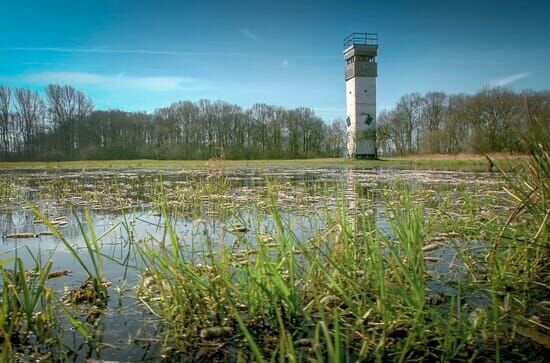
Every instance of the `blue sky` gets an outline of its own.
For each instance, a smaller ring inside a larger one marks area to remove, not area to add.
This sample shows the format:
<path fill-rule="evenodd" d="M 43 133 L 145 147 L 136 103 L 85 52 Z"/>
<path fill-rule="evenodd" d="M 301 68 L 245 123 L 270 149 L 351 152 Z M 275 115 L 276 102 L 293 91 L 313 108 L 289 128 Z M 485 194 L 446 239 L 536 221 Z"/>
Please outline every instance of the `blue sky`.
<path fill-rule="evenodd" d="M 50 1 L 0 0 L 0 84 L 43 90 L 48 83 L 70 84 L 90 95 L 98 109 L 113 108 L 150 111 L 178 100 L 220 99 L 247 107 L 257 102 L 293 107 L 302 106 L 311 107 L 326 120 L 345 116 L 344 67 L 341 40 L 351 32 L 377 32 L 379 36 L 378 104 L 380 109 L 392 107 L 402 94 L 440 90 L 450 93 L 472 93 L 487 85 L 502 85 L 515 89 L 550 89 L 550 1 L 469 1 L 424 0 L 420 1 L 298 1 L 227 1 L 143 1 L 86 1 Z"/>

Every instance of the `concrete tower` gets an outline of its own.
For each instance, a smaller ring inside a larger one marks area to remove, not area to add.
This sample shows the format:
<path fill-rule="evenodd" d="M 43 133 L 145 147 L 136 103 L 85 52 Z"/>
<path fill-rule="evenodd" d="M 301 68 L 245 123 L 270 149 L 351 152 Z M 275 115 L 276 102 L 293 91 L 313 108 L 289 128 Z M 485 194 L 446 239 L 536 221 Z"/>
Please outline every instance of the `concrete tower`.
<path fill-rule="evenodd" d="M 355 158 L 377 158 L 376 141 L 376 88 L 377 66 L 376 60 L 378 45 L 378 35 L 373 33 L 354 33 L 344 39 L 344 54 L 346 65 L 345 69 L 347 118 L 346 116 L 348 138 L 347 145 L 348 156 Z"/>

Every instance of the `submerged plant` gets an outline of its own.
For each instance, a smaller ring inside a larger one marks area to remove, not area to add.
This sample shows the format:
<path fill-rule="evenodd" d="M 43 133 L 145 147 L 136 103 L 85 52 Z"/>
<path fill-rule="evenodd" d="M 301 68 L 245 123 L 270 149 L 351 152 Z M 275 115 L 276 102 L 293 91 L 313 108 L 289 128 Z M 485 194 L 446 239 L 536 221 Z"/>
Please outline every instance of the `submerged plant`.
<path fill-rule="evenodd" d="M 35 207 L 31 205 L 33 212 L 50 230 L 62 243 L 72 256 L 79 264 L 88 276 L 87 281 L 82 285 L 80 289 L 70 292 L 67 298 L 71 302 L 78 302 L 87 301 L 101 306 L 106 304 L 107 295 L 107 286 L 109 285 L 103 277 L 103 259 L 99 240 L 112 231 L 118 225 L 115 225 L 98 237 L 96 235 L 92 220 L 89 211 L 85 210 L 85 219 L 89 229 L 89 233 L 85 230 L 84 226 L 76 214 L 73 214 L 77 221 L 78 226 L 85 243 L 86 249 L 92 268 L 88 267 L 88 265 L 79 254 L 75 248 L 63 235 L 51 221 Z"/>
<path fill-rule="evenodd" d="M 530 153 L 530 157 L 516 174 L 508 174 L 501 170 L 506 182 L 505 190 L 515 201 L 516 205 L 494 242 L 487 257 L 491 287 L 492 308 L 488 313 L 491 323 L 490 330 L 495 346 L 517 338 L 510 332 L 502 329 L 503 321 L 511 321 L 514 327 L 512 332 L 550 348 L 550 317 L 541 306 L 547 303 L 550 293 L 550 265 L 548 261 L 550 242 L 550 137 L 542 121 L 534 120 L 530 131 L 524 141 Z M 533 310 L 536 314 L 532 315 Z"/>
<path fill-rule="evenodd" d="M 528 161 L 523 164 L 519 172 L 512 175 L 500 170 L 507 182 L 505 190 L 517 203 L 517 207 L 508 219 L 508 224 L 519 218 L 525 213 L 529 214 L 530 223 L 534 228 L 534 235 L 525 243 L 532 243 L 534 248 L 546 256 L 550 247 L 550 166 L 550 135 L 545 124 L 535 119 L 530 131 L 524 141 L 526 148 L 530 154 Z"/>
<path fill-rule="evenodd" d="M 46 285 L 52 264 L 51 260 L 44 266 L 38 261 L 33 273 L 26 270 L 21 258 L 17 257 L 10 260 L 5 260 L 0 263 L 0 283 L 2 290 L 0 301 L 0 341 L 2 345 L 2 361 L 11 361 L 16 351 L 21 351 L 24 346 L 35 343 L 38 345 L 32 349 L 38 353 L 46 351 L 48 346 L 60 344 L 56 332 L 58 325 L 58 320 L 54 310 L 55 304 L 52 291 Z M 6 266 L 12 261 L 14 269 L 9 271 Z"/>

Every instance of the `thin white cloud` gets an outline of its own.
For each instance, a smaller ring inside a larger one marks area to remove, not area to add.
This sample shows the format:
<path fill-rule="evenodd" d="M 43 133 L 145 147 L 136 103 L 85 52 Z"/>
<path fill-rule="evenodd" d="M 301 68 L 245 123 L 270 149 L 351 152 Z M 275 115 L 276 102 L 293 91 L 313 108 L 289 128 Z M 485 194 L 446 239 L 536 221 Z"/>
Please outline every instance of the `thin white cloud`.
<path fill-rule="evenodd" d="M 518 81 L 525 78 L 530 76 L 533 72 L 523 72 L 511 75 L 498 79 L 494 80 L 490 82 L 490 85 L 496 87 L 502 87 Z"/>
<path fill-rule="evenodd" d="M 0 51 L 38 52 L 69 53 L 84 53 L 107 54 L 111 54 L 115 55 L 122 54 L 151 55 L 168 56 L 195 57 L 213 56 L 230 57 L 250 57 L 252 54 L 237 52 L 192 52 L 184 51 L 162 50 L 136 49 L 123 49 L 101 48 L 82 48 L 60 47 L 14 47 L 10 48 L 0 48 Z M 291 55 L 286 57 L 288 59 L 303 59 L 308 60 L 331 59 L 341 59 L 342 55 L 302 54 Z M 260 39 L 258 36 L 247 29 L 242 29 L 238 31 L 244 36 L 252 40 L 259 41 Z M 253 54 L 254 57 L 274 57 L 277 55 L 269 55 L 261 56 L 257 54 Z"/>
<path fill-rule="evenodd" d="M 188 77 L 181 77 L 177 76 L 171 77 L 143 76 L 130 76 L 123 74 L 102 74 L 79 72 L 42 72 L 24 75 L 17 77 L 21 81 L 36 84 L 47 84 L 54 83 L 67 84 L 77 86 L 94 86 L 107 89 L 127 89 L 157 92 L 204 89 L 209 87 L 209 82 Z"/>
<path fill-rule="evenodd" d="M 245 28 L 241 29 L 239 29 L 239 33 L 240 33 L 245 37 L 251 40 L 255 41 L 259 41 L 260 39 L 258 36 L 249 29 Z"/>
<path fill-rule="evenodd" d="M 176 56 L 246 56 L 248 54 L 232 52 L 189 52 L 183 51 L 161 50 L 135 49 L 121 49 L 99 48 L 77 48 L 55 47 L 15 47 L 11 48 L 3 48 L 3 50 L 37 52 L 47 52 L 70 53 L 88 53 L 111 54 L 132 54 L 153 55 Z"/>

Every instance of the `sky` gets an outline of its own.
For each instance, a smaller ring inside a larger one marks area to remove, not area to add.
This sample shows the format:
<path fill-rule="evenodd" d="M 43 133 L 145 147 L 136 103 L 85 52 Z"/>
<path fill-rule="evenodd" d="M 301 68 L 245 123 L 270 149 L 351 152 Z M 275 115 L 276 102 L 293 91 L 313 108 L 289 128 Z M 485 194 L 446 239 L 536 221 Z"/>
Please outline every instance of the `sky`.
<path fill-rule="evenodd" d="M 352 32 L 376 32 L 379 36 L 377 94 L 378 110 L 392 108 L 405 93 L 437 90 L 449 93 L 473 93 L 487 86 L 504 86 L 519 91 L 525 89 L 550 89 L 550 1 L 519 0 L 486 1 L 482 0 L 356 1 L 294 0 L 217 1 L 110 0 L 48 1 L 0 0 L 0 85 L 29 88 L 42 92 L 48 83 L 69 84 L 89 95 L 98 109 L 118 109 L 150 112 L 180 100 L 218 99 L 248 107 L 258 102 L 290 107 L 310 107 L 326 121 L 345 117 L 345 93 L 343 39 Z"/>

